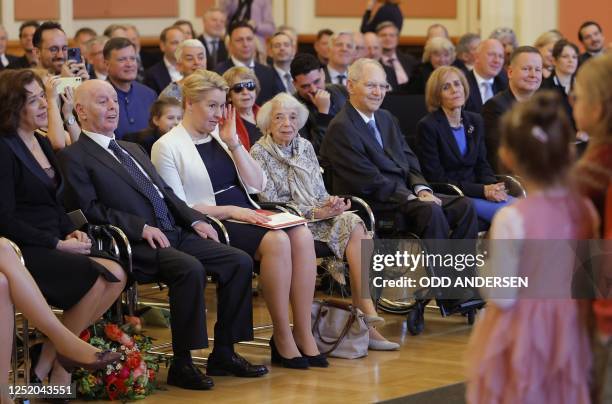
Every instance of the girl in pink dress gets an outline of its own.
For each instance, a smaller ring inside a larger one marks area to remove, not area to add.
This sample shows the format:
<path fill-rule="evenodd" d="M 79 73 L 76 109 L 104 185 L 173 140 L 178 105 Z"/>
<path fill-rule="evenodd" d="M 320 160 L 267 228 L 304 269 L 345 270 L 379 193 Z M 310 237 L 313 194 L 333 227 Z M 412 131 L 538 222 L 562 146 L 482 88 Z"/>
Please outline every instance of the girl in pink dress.
<path fill-rule="evenodd" d="M 467 403 L 558 404 L 575 404 L 590 403 L 588 377 L 591 365 L 591 355 L 587 330 L 579 313 L 578 301 L 570 298 L 571 283 L 574 269 L 573 254 L 561 259 L 556 254 L 546 254 L 550 249 L 533 254 L 534 246 L 544 240 L 574 240 L 594 238 L 598 225 L 597 214 L 591 202 L 569 189 L 567 182 L 567 174 L 573 159 L 570 143 L 573 136 L 559 99 L 554 93 L 541 92 L 526 102 L 518 104 L 504 118 L 499 156 L 505 165 L 522 178 L 527 188 L 528 197 L 500 210 L 494 218 L 490 232 L 490 239 L 525 240 L 491 247 L 491 262 L 502 262 L 504 275 L 512 274 L 550 281 L 553 290 L 567 291 L 563 297 L 534 299 L 533 293 L 527 298 L 490 299 L 475 326 L 468 346 L 467 359 Z M 542 275 L 552 267 L 555 276 Z M 500 272 L 500 266 L 493 264 L 491 271 Z"/>

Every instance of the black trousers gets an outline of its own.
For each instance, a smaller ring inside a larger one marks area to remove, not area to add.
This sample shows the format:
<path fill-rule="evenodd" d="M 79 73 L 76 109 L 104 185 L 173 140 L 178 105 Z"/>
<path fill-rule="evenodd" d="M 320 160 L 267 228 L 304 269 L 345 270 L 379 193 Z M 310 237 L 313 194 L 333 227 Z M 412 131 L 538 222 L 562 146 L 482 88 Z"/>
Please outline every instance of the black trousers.
<path fill-rule="evenodd" d="M 251 285 L 253 262 L 248 254 L 240 250 L 209 239 L 203 239 L 191 231 L 176 227 L 175 231 L 165 232 L 172 247 L 153 249 L 145 242 L 136 243 L 133 247 L 134 267 L 134 274 L 139 283 L 163 282 L 168 286 L 171 317 L 172 344 L 174 350 L 198 349 L 208 347 L 204 293 L 207 275 L 211 275 L 217 286 L 217 319 L 214 332 L 216 344 L 231 345 L 237 342 L 253 339 L 252 321 L 252 296 Z"/>
<path fill-rule="evenodd" d="M 457 239 L 476 239 L 478 234 L 478 220 L 476 212 L 469 198 L 436 194 L 436 195 L 442 202 L 442 207 L 432 202 L 423 202 L 417 199 L 407 202 L 399 206 L 399 210 L 403 213 L 406 223 L 408 229 L 423 239 L 444 239 L 448 238 Z"/>

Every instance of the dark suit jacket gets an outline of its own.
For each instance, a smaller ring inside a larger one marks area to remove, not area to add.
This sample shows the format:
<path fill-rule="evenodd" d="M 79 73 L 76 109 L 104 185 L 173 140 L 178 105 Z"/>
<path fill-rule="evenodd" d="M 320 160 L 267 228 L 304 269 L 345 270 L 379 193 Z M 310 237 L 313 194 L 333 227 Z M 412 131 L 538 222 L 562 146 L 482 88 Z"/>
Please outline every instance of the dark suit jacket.
<path fill-rule="evenodd" d="M 346 102 L 348 98 L 348 93 L 345 86 L 334 84 L 327 84 L 326 89 L 330 94 L 330 107 L 327 114 L 320 113 L 314 105 L 310 101 L 303 98 L 296 94 L 296 98 L 308 108 L 309 112 L 308 118 L 304 126 L 299 130 L 300 135 L 311 142 L 318 157 L 320 147 L 327 128 L 334 117 Z"/>
<path fill-rule="evenodd" d="M 2 66 L 4 65 L 0 64 L 0 70 L 2 70 L 5 68 L 7 68 L 16 62 L 20 59 L 19 57 L 7 54 L 5 55 L 8 61 L 8 62 L 7 66 Z"/>
<path fill-rule="evenodd" d="M 280 92 L 284 92 L 285 88 L 283 87 L 279 87 L 276 81 L 273 69 L 261 64 L 255 62 L 254 72 L 260 83 L 261 88 L 256 100 L 256 105 L 262 105 Z M 233 62 L 231 58 L 218 65 L 215 69 L 216 73 L 222 74 L 234 66 Z"/>
<path fill-rule="evenodd" d="M 360 29 L 362 33 L 371 32 L 375 32 L 378 25 L 383 22 L 388 21 L 392 22 L 398 29 L 401 33 L 403 22 L 403 15 L 398 4 L 386 3 L 379 8 L 370 22 L 371 14 L 371 10 L 366 10 L 362 19 L 361 27 Z"/>
<path fill-rule="evenodd" d="M 82 133 L 78 141 L 62 151 L 59 156 L 61 167 L 66 179 L 66 205 L 71 209 L 81 209 L 90 223 L 98 224 L 112 224 L 122 229 L 132 242 L 141 242 L 144 225 L 158 226 L 153 207 L 148 198 L 144 195 L 128 172 L 115 158 L 86 135 Z M 165 201 L 177 225 L 189 230 L 192 223 L 199 220 L 209 221 L 206 216 L 187 206 L 160 177 L 143 149 L 135 143 L 121 141 L 117 142 L 136 160 L 163 195 Z M 150 253 L 156 252 L 149 247 Z"/>
<path fill-rule="evenodd" d="M 217 52 L 217 61 L 216 65 L 213 65 L 213 59 L 211 54 L 211 50 L 209 50 L 208 45 L 203 35 L 201 35 L 197 38 L 202 42 L 204 46 L 206 51 L 207 63 L 207 70 L 211 70 L 211 71 L 215 70 L 216 66 L 223 62 L 227 61 L 229 56 L 224 42 L 222 38 L 219 41 Z"/>
<path fill-rule="evenodd" d="M 398 85 L 395 71 L 392 66 L 387 66 L 380 61 L 384 68 L 387 75 L 387 82 L 391 85 L 394 90 L 404 92 L 408 91 L 408 87 L 413 79 L 414 73 L 415 75 L 415 70 L 419 63 L 416 58 L 409 54 L 402 53 L 398 51 L 396 53 L 398 61 L 399 61 L 407 75 L 408 75 L 409 81 L 408 83 L 401 86 Z"/>
<path fill-rule="evenodd" d="M 487 152 L 487 158 L 492 169 L 496 172 L 505 172 L 498 162 L 498 151 L 500 138 L 499 127 L 499 120 L 504 113 L 511 108 L 516 100 L 509 87 L 490 99 L 483 105 L 482 112 L 482 116 L 484 121 L 485 131 L 485 141 Z"/>
<path fill-rule="evenodd" d="M 122 140 L 139 144 L 147 153 L 150 157 L 152 146 L 161 136 L 157 128 L 148 128 L 140 131 L 127 134 L 122 138 Z"/>
<path fill-rule="evenodd" d="M 21 57 L 17 58 L 12 61 L 11 62 L 9 58 L 10 63 L 6 68 L 13 69 L 29 68 L 33 66 L 31 66 L 29 61 L 25 55 L 21 56 Z"/>
<path fill-rule="evenodd" d="M 158 94 L 170 84 L 171 80 L 168 70 L 165 65 L 163 60 L 155 64 L 145 71 L 145 74 L 143 84 L 154 90 Z"/>
<path fill-rule="evenodd" d="M 355 108 L 348 101 L 332 120 L 323 141 L 320 151 L 323 158 L 333 168 L 333 193 L 338 194 L 350 194 L 362 197 L 368 201 L 374 209 L 392 209 L 405 202 L 413 192 L 415 186 L 420 185 L 429 186 L 422 175 L 417 157 L 408 146 L 393 116 L 387 110 L 377 110 L 374 115 L 383 143 L 382 149 Z"/>
<path fill-rule="evenodd" d="M 464 109 L 468 111 L 479 113 L 481 112 L 483 103 L 477 81 L 473 71 L 470 71 L 466 76 L 470 90 L 469 96 L 466 102 Z M 492 87 L 493 93 L 495 95 L 508 88 L 508 79 L 503 69 L 494 79 Z"/>
<path fill-rule="evenodd" d="M 3 135 L 0 139 L 0 195 L 0 234 L 9 238 L 21 246 L 35 246 L 55 249 L 58 241 L 76 229 L 74 225 L 65 212 L 63 201 L 64 182 L 61 177 L 61 173 L 50 143 L 46 137 L 36 135 L 44 153 L 55 170 L 59 183 L 58 188 L 47 175 L 17 134 Z"/>
<path fill-rule="evenodd" d="M 486 158 L 486 150 L 484 138 L 484 126 L 482 118 L 479 114 L 466 111 L 462 111 L 463 124 L 466 136 L 467 150 L 465 155 L 461 155 L 447 118 L 442 110 L 438 110 L 425 116 L 417 125 L 418 141 L 417 153 L 421 164 L 423 174 L 428 181 L 435 182 L 450 183 L 456 185 L 464 192 L 466 196 L 484 198 L 484 185 L 496 182 L 493 171 Z"/>
<path fill-rule="evenodd" d="M 540 88 L 540 90 L 553 90 L 557 92 L 561 98 L 564 109 L 570 122 L 575 130 L 577 129 L 575 122 L 573 118 L 573 109 L 569 101 L 569 98 L 565 91 L 565 89 L 558 81 L 554 72 L 554 70 L 552 75 L 542 81 Z M 573 87 L 575 80 L 575 75 L 572 79 L 571 87 Z"/>
<path fill-rule="evenodd" d="M 283 93 L 284 92 L 286 91 L 285 82 L 283 78 L 279 76 L 278 72 L 274 69 L 272 65 L 269 65 L 270 69 L 272 70 L 275 81 L 277 87 L 282 89 Z"/>

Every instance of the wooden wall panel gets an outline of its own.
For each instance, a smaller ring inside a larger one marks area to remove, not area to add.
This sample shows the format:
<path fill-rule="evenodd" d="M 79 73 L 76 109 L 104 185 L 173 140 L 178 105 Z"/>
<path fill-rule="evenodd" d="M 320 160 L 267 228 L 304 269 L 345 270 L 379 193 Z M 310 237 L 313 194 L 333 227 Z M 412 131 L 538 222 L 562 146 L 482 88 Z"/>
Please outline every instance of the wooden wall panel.
<path fill-rule="evenodd" d="M 73 0 L 73 14 L 75 19 L 93 19 L 116 18 L 177 18 L 179 14 L 178 4 L 178 0 L 94 0 Z"/>
<path fill-rule="evenodd" d="M 612 42 L 612 2 L 609 0 L 590 0 L 586 3 L 573 0 L 559 0 L 558 29 L 571 41 L 582 47 L 577 37 L 578 29 L 583 22 L 591 20 L 599 23 L 602 28 L 606 42 Z"/>
<path fill-rule="evenodd" d="M 409 2 L 402 2 L 401 6 L 402 12 L 405 18 L 428 18 L 455 19 L 457 16 L 457 0 L 412 0 Z M 368 0 L 316 0 L 315 13 L 316 17 L 362 17 L 365 10 Z"/>
<path fill-rule="evenodd" d="M 35 20 L 58 20 L 60 17 L 60 13 L 59 0 L 14 0 L 14 18 L 16 21 Z"/>
<path fill-rule="evenodd" d="M 209 8 L 214 6 L 215 4 L 215 0 L 196 0 L 195 9 L 195 16 L 198 17 L 202 17 L 205 11 Z"/>

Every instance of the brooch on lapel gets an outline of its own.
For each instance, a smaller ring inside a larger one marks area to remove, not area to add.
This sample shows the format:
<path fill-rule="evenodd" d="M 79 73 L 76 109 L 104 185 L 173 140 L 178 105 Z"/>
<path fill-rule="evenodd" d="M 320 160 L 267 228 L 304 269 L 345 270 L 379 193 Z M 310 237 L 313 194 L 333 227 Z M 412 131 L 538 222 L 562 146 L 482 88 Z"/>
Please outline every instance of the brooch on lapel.
<path fill-rule="evenodd" d="M 474 126 L 472 125 L 471 125 L 468 127 L 467 134 L 472 134 L 474 130 Z"/>

